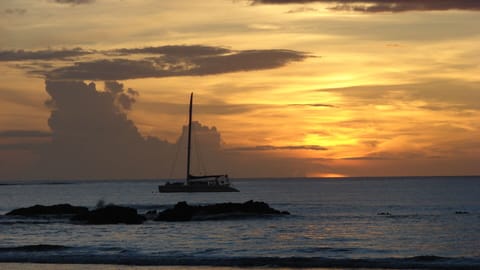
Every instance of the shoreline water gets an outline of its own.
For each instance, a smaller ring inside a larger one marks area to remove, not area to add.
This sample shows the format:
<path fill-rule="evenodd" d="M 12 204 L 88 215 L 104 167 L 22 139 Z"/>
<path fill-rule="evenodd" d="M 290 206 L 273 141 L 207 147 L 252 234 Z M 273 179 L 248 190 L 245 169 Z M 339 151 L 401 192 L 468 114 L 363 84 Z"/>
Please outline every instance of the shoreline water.
<path fill-rule="evenodd" d="M 261 270 L 270 269 L 267 267 L 251 267 L 245 268 L 239 267 L 199 266 L 143 266 L 121 265 L 114 265 L 104 264 L 100 265 L 90 264 L 47 264 L 25 263 L 0 263 L 0 269 L 11 270 L 82 270 L 86 269 L 93 270 L 191 270 L 195 269 L 202 270 L 239 270 L 243 269 L 256 270 Z M 287 270 L 294 269 L 296 268 L 275 268 L 275 270 Z M 314 268 L 316 270 L 328 270 L 328 268 Z M 336 268 L 336 270 L 351 270 L 347 268 Z M 307 270 L 311 269 L 313 268 L 301 268 Z M 385 269 L 374 269 L 377 270 L 387 270 Z"/>
<path fill-rule="evenodd" d="M 0 263 L 0 269 L 11 270 L 82 270 L 86 269 L 93 270 L 185 270 L 191 270 L 195 269 L 202 270 L 233 270 L 246 269 L 244 268 L 237 267 L 199 266 L 145 266 L 123 265 L 114 265 L 104 264 L 100 265 L 96 264 L 50 264 L 28 263 Z M 269 268 L 261 267 L 256 268 L 247 268 L 250 270 L 264 270 Z M 274 268 L 277 270 L 284 270 L 291 269 L 293 268 Z M 314 268 L 317 270 L 328 270 L 321 268 Z M 337 269 L 338 270 L 349 270 L 347 269 Z M 304 268 L 302 269 L 308 270 L 308 268 Z M 376 270 L 382 270 L 381 268 Z"/>
<path fill-rule="evenodd" d="M 480 181 L 472 181 L 471 177 L 379 179 L 360 181 L 354 179 L 326 180 L 299 179 L 295 180 L 243 180 L 236 182 L 241 192 L 233 194 L 160 194 L 155 191 L 158 183 L 154 181 L 127 181 L 75 182 L 67 184 L 0 185 L 0 214 L 21 207 L 28 207 L 36 204 L 49 205 L 65 203 L 93 208 L 100 201 L 136 208 L 140 213 L 170 207 L 182 200 L 191 204 L 206 204 L 224 202 L 264 201 L 276 209 L 290 212 L 292 216 L 271 218 L 212 221 L 170 222 L 149 221 L 140 225 L 79 225 L 57 219 L 42 219 L 15 217 L 0 215 L 0 267 L 18 267 L 31 263 L 41 268 L 52 263 L 79 269 L 88 264 L 119 269 L 155 269 L 181 269 L 192 267 L 203 269 L 239 269 L 236 267 L 288 269 L 312 267 L 316 269 L 331 268 L 349 269 L 373 268 L 406 269 L 480 269 L 480 199 Z"/>
<path fill-rule="evenodd" d="M 43 267 L 49 265 L 58 266 L 67 265 L 76 269 L 81 267 L 94 266 L 98 267 L 108 265 L 114 268 L 139 269 L 148 269 L 152 268 L 159 269 L 195 268 L 206 269 L 238 269 L 242 268 L 255 269 L 374 269 L 419 269 L 442 270 L 446 269 L 453 270 L 480 269 L 480 259 L 464 258 L 446 258 L 434 256 L 419 256 L 410 258 L 350 259 L 308 258 L 293 257 L 287 258 L 270 258 L 266 257 L 248 258 L 180 258 L 171 257 L 169 258 L 147 257 L 129 257 L 84 255 L 80 256 L 56 256 L 56 258 L 50 258 L 33 256 L 32 258 L 21 258 L 17 257 L 9 259 L 8 257 L 0 257 L 0 265 L 9 266 L 1 269 L 8 269 L 24 265 L 39 266 Z"/>

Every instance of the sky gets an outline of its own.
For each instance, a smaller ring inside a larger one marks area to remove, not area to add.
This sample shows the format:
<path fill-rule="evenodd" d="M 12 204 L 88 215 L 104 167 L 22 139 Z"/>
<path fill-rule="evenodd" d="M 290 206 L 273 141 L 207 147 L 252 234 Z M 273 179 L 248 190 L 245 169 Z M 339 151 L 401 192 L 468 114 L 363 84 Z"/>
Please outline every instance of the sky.
<path fill-rule="evenodd" d="M 480 175 L 480 42 L 480 0 L 213 0 L 209 1 L 105 0 L 7 0 L 0 2 L 0 180 L 59 179 L 151 179 L 180 178 L 185 175 L 185 140 L 189 95 L 194 91 L 193 132 L 193 173 L 227 173 L 234 178 L 257 177 L 332 177 L 389 176 Z"/>

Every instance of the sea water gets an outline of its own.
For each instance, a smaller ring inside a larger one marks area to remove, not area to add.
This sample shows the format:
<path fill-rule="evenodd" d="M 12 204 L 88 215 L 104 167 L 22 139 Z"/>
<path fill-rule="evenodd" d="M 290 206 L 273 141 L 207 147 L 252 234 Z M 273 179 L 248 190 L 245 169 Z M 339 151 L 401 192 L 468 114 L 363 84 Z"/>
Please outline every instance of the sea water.
<path fill-rule="evenodd" d="M 103 181 L 66 181 L 8 182 L 0 183 L 0 269 L 80 269 L 74 265 L 98 265 L 90 269 L 124 269 L 131 268 L 158 269 L 179 269 L 185 267 L 264 267 L 287 268 L 303 267 L 318 268 L 381 268 L 480 269 L 480 177 L 400 177 L 394 178 L 292 179 L 253 179 L 233 180 L 240 193 L 158 193 L 157 186 L 163 182 L 159 180 Z M 48 205 L 64 203 L 95 208 L 99 201 L 136 208 L 139 213 L 169 208 L 179 201 L 185 201 L 191 204 L 205 204 L 227 202 L 244 202 L 249 200 L 264 201 L 277 210 L 289 211 L 292 215 L 209 221 L 173 222 L 148 221 L 140 225 L 77 225 L 63 219 L 27 218 L 4 216 L 8 211 L 37 204 Z M 19 263 L 45 263 L 40 265 Z M 51 264 L 64 266 L 55 268 Z"/>

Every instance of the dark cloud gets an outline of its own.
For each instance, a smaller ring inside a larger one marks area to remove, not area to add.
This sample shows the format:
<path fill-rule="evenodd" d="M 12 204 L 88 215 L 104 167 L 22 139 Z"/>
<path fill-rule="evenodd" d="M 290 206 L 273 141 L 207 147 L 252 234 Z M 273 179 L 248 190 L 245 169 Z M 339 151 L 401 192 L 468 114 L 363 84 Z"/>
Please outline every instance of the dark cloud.
<path fill-rule="evenodd" d="M 53 0 L 55 3 L 62 4 L 78 5 L 85 4 L 90 4 L 95 2 L 95 0 Z"/>
<path fill-rule="evenodd" d="M 136 101 L 134 97 L 139 95 L 139 93 L 131 88 L 128 88 L 126 91 L 123 84 L 116 81 L 105 81 L 104 86 L 105 90 L 112 93 L 113 97 L 114 96 L 117 103 L 120 107 L 121 108 L 125 110 L 129 110 L 133 107 L 132 106 Z"/>
<path fill-rule="evenodd" d="M 172 53 L 140 60 L 119 59 L 105 60 L 99 60 L 87 62 L 77 62 L 70 66 L 57 68 L 48 73 L 47 78 L 54 79 L 95 80 L 120 80 L 153 77 L 190 76 L 195 76 L 219 74 L 232 72 L 268 69 L 280 67 L 294 61 L 301 61 L 310 56 L 302 52 L 286 50 L 251 50 L 235 52 L 231 52 L 227 54 L 206 54 L 206 50 L 199 50 L 199 46 L 194 46 L 193 49 L 186 54 L 180 54 L 170 46 L 167 51 L 175 51 Z M 186 46 L 182 46 L 180 50 L 185 50 Z M 151 47 L 145 51 L 152 51 Z"/>
<path fill-rule="evenodd" d="M 418 151 L 400 152 L 378 151 L 380 152 L 376 152 L 368 154 L 364 156 L 360 156 L 344 158 L 340 159 L 342 160 L 401 160 L 418 159 L 422 158 L 435 159 L 439 157 L 435 156 L 429 156 L 428 154 Z"/>
<path fill-rule="evenodd" d="M 194 109 L 196 114 L 201 115 L 217 115 L 221 114 L 223 115 L 240 114 L 254 111 L 265 108 L 270 108 L 272 105 L 246 104 L 231 104 L 219 102 L 208 104 L 196 104 Z M 142 108 L 147 110 L 153 113 L 173 115 L 185 115 L 185 104 L 165 102 L 147 101 L 142 100 Z"/>
<path fill-rule="evenodd" d="M 73 48 L 75 49 L 52 50 L 53 49 L 33 51 L 17 50 L 8 50 L 0 51 L 0 61 L 15 61 L 38 60 L 64 60 L 69 58 L 82 56 L 93 53 L 90 51 L 86 51 L 80 48 Z"/>
<path fill-rule="evenodd" d="M 137 48 L 124 48 L 120 49 L 112 50 L 108 53 L 115 54 L 125 55 L 134 54 L 154 54 L 167 55 L 181 57 L 194 57 L 216 55 L 221 55 L 229 53 L 232 53 L 232 51 L 228 49 L 221 47 L 217 47 L 198 45 L 168 45 L 166 46 L 153 47 Z"/>
<path fill-rule="evenodd" d="M 10 15 L 24 15 L 27 11 L 26 9 L 20 8 L 9 8 L 4 10 L 5 14 Z"/>
<path fill-rule="evenodd" d="M 331 3 L 336 5 L 330 8 L 336 10 L 348 10 L 352 11 L 373 13 L 378 12 L 395 12 L 418 11 L 433 11 L 456 10 L 469 10 L 476 11 L 480 10 L 480 2 L 476 0 L 253 0 L 252 3 L 257 4 L 295 4 L 318 3 Z"/>
<path fill-rule="evenodd" d="M 319 11 L 318 10 L 314 8 L 307 7 L 303 6 L 305 7 L 302 7 L 294 9 L 288 11 L 286 12 L 290 14 L 297 13 L 314 12 L 315 12 Z"/>
<path fill-rule="evenodd" d="M 171 155 L 171 145 L 166 142 L 154 138 L 142 136 L 133 122 L 128 119 L 125 110 L 130 108 L 134 101 L 130 100 L 127 106 L 119 98 L 124 96 L 131 97 L 130 92 L 124 90 L 123 84 L 115 82 L 107 82 L 105 91 L 99 91 L 93 83 L 88 84 L 78 81 L 46 81 L 46 90 L 51 98 L 46 104 L 52 110 L 48 123 L 52 133 L 52 141 L 37 151 L 40 157 L 37 166 L 33 170 L 35 177 L 68 178 L 130 178 L 153 177 L 168 168 L 171 163 L 163 161 L 163 156 Z"/>
<path fill-rule="evenodd" d="M 319 151 L 328 150 L 327 148 L 316 145 L 303 145 L 283 146 L 264 145 L 260 145 L 260 146 L 249 147 L 245 147 L 233 148 L 227 150 L 234 151 L 263 151 L 282 150 L 308 150 Z"/>
<path fill-rule="evenodd" d="M 52 133 L 47 131 L 33 130 L 6 130 L 4 131 L 0 131 L 0 139 L 5 139 L 13 142 L 7 143 L 0 143 L 0 150 L 24 150 L 26 151 L 37 150 L 45 145 L 45 141 L 51 138 Z"/>
<path fill-rule="evenodd" d="M 331 104 L 315 103 L 312 103 L 308 104 L 289 104 L 289 106 L 301 106 L 318 107 L 322 107 L 335 108 L 336 106 Z"/>
<path fill-rule="evenodd" d="M 0 144 L 0 150 L 4 151 L 5 150 L 21 150 L 28 151 L 37 150 L 43 146 L 43 144 L 39 143 L 13 143 L 11 144 Z"/>
<path fill-rule="evenodd" d="M 63 67 L 55 69 L 47 74 L 47 78 L 56 80 L 59 79 L 88 80 L 121 80 L 139 78 L 156 77 L 165 72 L 157 70 L 157 69 L 152 61 L 142 60 L 115 59 L 113 60 L 99 60 L 88 62 L 78 62 L 71 66 Z"/>
<path fill-rule="evenodd" d="M 137 48 L 128 48 L 100 51 L 85 50 L 80 48 L 56 50 L 52 49 L 35 51 L 19 50 L 8 50 L 0 51 L 0 61 L 24 61 L 16 66 L 35 76 L 44 76 L 49 80 L 98 80 L 109 81 L 142 78 L 154 78 L 178 76 L 197 76 L 218 74 L 243 71 L 250 71 L 277 68 L 295 61 L 301 61 L 312 56 L 302 52 L 278 49 L 233 51 L 222 47 L 216 47 L 197 45 L 168 45 L 168 46 Z M 79 57 L 97 54 L 97 60 L 88 60 L 82 61 Z M 51 65 L 51 60 L 59 60 L 66 61 L 60 67 Z"/>
<path fill-rule="evenodd" d="M 0 150 L 8 152 L 12 166 L 3 166 L 0 172 L 0 178 L 12 177 L 26 179 L 124 179 L 181 178 L 185 176 L 187 129 L 184 125 L 178 140 L 173 144 L 153 137 L 146 137 L 141 134 L 134 123 L 128 117 L 127 113 L 135 101 L 129 101 L 130 108 L 118 100 L 124 95 L 131 97 L 138 96 L 137 92 L 116 81 L 106 81 L 103 90 L 99 90 L 95 84 L 81 81 L 56 81 L 46 80 L 46 90 L 50 97 L 46 104 L 51 111 L 48 121 L 51 132 L 29 130 L 19 130 L 1 131 L 0 138 L 11 139 L 20 139 L 10 143 L 0 143 Z M 209 173 L 228 173 L 236 177 L 304 176 L 317 170 L 322 165 L 310 160 L 285 156 L 281 157 L 270 155 L 267 150 L 325 150 L 318 146 L 264 146 L 256 147 L 257 153 L 246 150 L 229 151 L 217 128 L 205 126 L 198 122 L 193 122 L 192 157 L 192 174 Z M 28 165 L 12 158 L 13 155 L 29 159 Z M 188 105 L 183 104 L 184 114 L 188 109 Z"/>
<path fill-rule="evenodd" d="M 199 58 L 192 61 L 194 65 L 198 65 L 198 68 L 191 69 L 189 73 L 192 75 L 203 75 L 223 73 L 239 71 L 246 71 L 268 69 L 280 67 L 294 61 L 302 61 L 308 56 L 304 53 L 288 50 L 249 50 L 227 55 L 215 56 L 203 58 Z"/>
<path fill-rule="evenodd" d="M 114 94 L 119 94 L 117 93 L 123 92 L 124 88 L 123 84 L 116 81 L 106 81 L 105 80 L 104 85 L 105 90 L 109 91 Z"/>
<path fill-rule="evenodd" d="M 37 138 L 50 137 L 51 133 L 46 131 L 32 130 L 8 130 L 4 131 L 0 131 L 0 138 Z"/>

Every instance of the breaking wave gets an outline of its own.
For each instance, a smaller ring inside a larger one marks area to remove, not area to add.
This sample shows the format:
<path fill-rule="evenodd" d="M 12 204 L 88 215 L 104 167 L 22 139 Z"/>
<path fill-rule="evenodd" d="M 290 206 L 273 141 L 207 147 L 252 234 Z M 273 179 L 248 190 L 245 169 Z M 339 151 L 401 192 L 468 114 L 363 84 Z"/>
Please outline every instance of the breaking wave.
<path fill-rule="evenodd" d="M 135 265 L 164 266 L 212 266 L 235 267 L 265 267 L 278 268 L 282 267 L 299 268 L 314 268 L 318 267 L 325 268 L 347 268 L 358 269 L 363 268 L 408 269 L 440 269 L 467 270 L 480 269 L 480 258 L 452 258 L 429 255 L 399 258 L 375 258 L 355 259 L 312 257 L 214 257 L 181 255 L 175 256 L 147 255 L 113 249 L 115 254 L 88 254 L 88 252 L 70 252 L 74 248 L 58 245 L 27 245 L 29 246 L 7 247 L 0 248 L 0 262 L 19 263 L 25 262 L 38 263 L 96 264 Z"/>
<path fill-rule="evenodd" d="M 0 247 L 0 255 L 1 253 L 12 252 L 33 252 L 54 251 L 58 251 L 67 249 L 70 247 L 59 245 L 58 245 L 38 244 L 40 245 L 27 245 L 23 246 L 7 247 Z"/>

